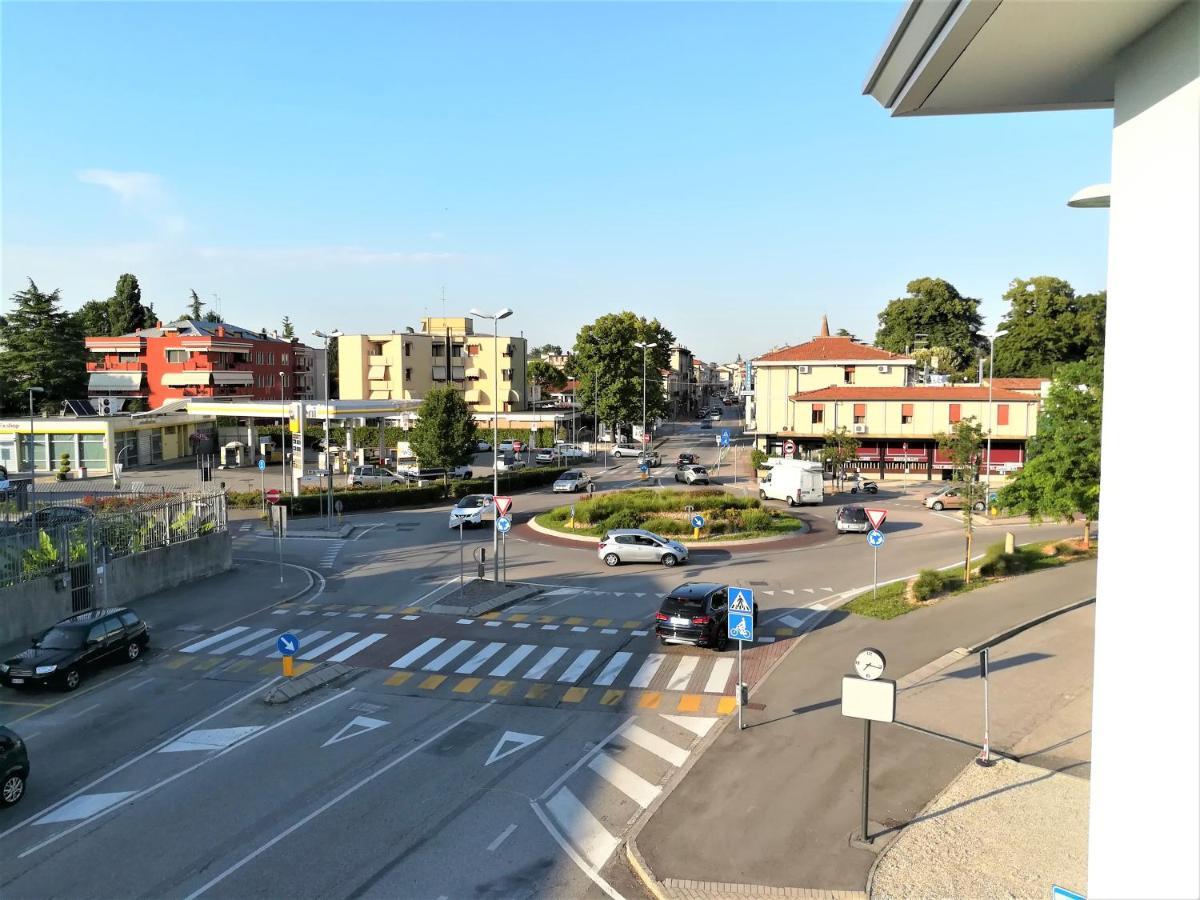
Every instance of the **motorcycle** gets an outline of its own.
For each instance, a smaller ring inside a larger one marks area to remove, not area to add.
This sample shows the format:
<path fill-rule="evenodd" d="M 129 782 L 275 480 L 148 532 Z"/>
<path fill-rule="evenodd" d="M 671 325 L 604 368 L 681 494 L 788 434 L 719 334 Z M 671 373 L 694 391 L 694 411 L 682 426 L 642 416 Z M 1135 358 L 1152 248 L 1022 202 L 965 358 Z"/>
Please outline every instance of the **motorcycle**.
<path fill-rule="evenodd" d="M 873 494 L 878 494 L 878 486 L 876 482 L 872 481 L 864 481 L 861 485 L 857 485 L 851 488 L 851 493 L 853 494 L 859 492 L 860 486 L 864 493 Z"/>

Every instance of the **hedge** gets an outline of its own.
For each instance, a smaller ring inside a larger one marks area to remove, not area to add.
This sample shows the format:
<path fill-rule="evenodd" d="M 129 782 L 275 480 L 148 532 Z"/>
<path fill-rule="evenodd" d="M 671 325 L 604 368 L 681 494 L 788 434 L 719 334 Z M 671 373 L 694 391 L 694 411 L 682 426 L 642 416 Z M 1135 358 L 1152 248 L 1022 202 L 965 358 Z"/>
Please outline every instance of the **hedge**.
<path fill-rule="evenodd" d="M 352 431 L 355 448 L 379 448 L 379 430 L 377 426 L 355 426 Z M 396 426 L 389 426 L 384 429 L 385 448 L 394 451 L 399 442 L 409 440 L 409 431 Z M 529 442 L 529 429 L 509 428 L 500 428 L 499 440 L 514 439 Z M 304 431 L 306 446 L 312 446 L 316 441 L 324 439 L 324 425 L 306 425 Z M 280 445 L 281 427 L 277 425 L 263 425 L 258 427 L 259 437 L 271 437 Z M 537 433 L 537 447 L 551 447 L 555 438 L 551 428 L 540 428 Z M 330 425 L 331 442 L 339 443 L 345 438 L 345 426 Z M 478 427 L 476 436 L 491 443 L 492 433 L 490 428 Z"/>

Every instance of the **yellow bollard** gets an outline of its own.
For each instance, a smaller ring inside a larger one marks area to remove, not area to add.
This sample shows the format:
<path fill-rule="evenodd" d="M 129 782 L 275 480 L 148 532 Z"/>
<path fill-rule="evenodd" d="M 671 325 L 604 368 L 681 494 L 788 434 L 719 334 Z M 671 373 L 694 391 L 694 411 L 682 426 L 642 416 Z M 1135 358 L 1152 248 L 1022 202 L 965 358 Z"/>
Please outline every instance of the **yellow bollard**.
<path fill-rule="evenodd" d="M 700 533 L 700 529 L 693 527 L 693 540 L 699 539 Z"/>
<path fill-rule="evenodd" d="M 292 678 L 294 673 L 293 662 L 293 656 L 284 656 L 282 659 L 282 673 L 284 677 Z"/>

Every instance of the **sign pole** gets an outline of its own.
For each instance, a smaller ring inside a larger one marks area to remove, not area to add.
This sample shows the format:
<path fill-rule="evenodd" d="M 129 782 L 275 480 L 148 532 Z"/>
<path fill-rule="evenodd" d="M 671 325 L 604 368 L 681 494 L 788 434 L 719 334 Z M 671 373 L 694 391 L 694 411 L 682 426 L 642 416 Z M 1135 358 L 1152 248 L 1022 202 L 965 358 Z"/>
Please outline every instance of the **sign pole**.
<path fill-rule="evenodd" d="M 507 584 L 507 561 L 506 540 L 507 530 L 501 533 L 501 545 L 503 560 L 502 568 L 503 576 L 503 582 L 501 583 Z"/>
<path fill-rule="evenodd" d="M 464 592 L 464 561 L 463 526 L 463 522 L 461 519 L 459 525 L 460 547 L 460 598 Z"/>
<path fill-rule="evenodd" d="M 871 719 L 864 719 L 863 771 L 862 784 L 861 829 L 862 840 L 867 843 L 873 843 L 868 833 L 868 808 L 870 753 L 871 725 Z"/>
<path fill-rule="evenodd" d="M 283 527 L 283 508 L 275 507 L 276 513 L 276 537 L 279 567 L 279 579 L 281 586 L 284 582 L 283 564 L 282 553 Z"/>
<path fill-rule="evenodd" d="M 981 766 L 986 767 L 991 765 L 990 752 L 989 717 L 989 684 L 988 680 L 989 670 L 989 648 L 984 648 L 980 654 L 980 674 L 983 681 L 984 697 L 984 734 L 982 751 L 976 762 Z"/>
<path fill-rule="evenodd" d="M 742 664 L 742 652 L 744 641 L 739 639 L 738 644 L 738 673 L 737 686 L 738 730 L 743 730 L 742 710 L 744 705 L 744 694 Z"/>
<path fill-rule="evenodd" d="M 260 465 L 261 484 L 260 489 L 262 500 L 262 512 L 264 517 L 267 515 L 265 485 L 265 465 Z"/>
<path fill-rule="evenodd" d="M 878 565 L 878 546 L 873 547 L 873 601 L 877 602 Z"/>

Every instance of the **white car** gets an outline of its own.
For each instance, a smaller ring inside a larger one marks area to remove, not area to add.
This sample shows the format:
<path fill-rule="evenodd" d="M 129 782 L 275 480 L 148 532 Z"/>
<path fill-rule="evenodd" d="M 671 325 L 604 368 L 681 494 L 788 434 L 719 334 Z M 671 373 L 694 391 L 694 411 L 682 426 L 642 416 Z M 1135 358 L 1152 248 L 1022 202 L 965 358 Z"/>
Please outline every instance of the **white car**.
<path fill-rule="evenodd" d="M 470 466 L 463 465 L 453 467 L 450 471 L 450 477 L 456 479 L 469 479 L 473 477 L 473 472 Z"/>
<path fill-rule="evenodd" d="M 464 497 L 450 510 L 449 519 L 449 527 L 453 528 L 478 525 L 495 518 L 495 503 L 492 495 L 484 494 L 471 494 Z"/>
<path fill-rule="evenodd" d="M 352 487 L 382 487 L 394 484 L 405 484 L 407 480 L 405 476 L 379 466 L 367 465 L 353 466 L 347 478 L 348 485 Z"/>
<path fill-rule="evenodd" d="M 507 472 L 516 471 L 527 467 L 527 463 L 519 459 L 508 460 L 504 458 L 500 458 L 497 462 L 496 471 L 501 472 Z"/>
<path fill-rule="evenodd" d="M 584 459 L 587 455 L 580 445 L 568 443 L 558 443 L 555 448 L 562 458 L 567 459 Z"/>
<path fill-rule="evenodd" d="M 642 452 L 642 448 L 638 445 L 630 444 L 618 444 L 612 451 L 612 455 L 617 458 L 628 457 L 636 457 Z"/>
<path fill-rule="evenodd" d="M 477 452 L 485 452 L 491 450 L 491 443 L 486 440 L 477 440 L 476 443 L 475 448 Z"/>
<path fill-rule="evenodd" d="M 499 443 L 498 448 L 498 453 L 512 453 L 514 449 L 513 441 L 511 439 L 507 439 Z"/>
<path fill-rule="evenodd" d="M 581 470 L 569 470 L 561 475 L 553 484 L 552 489 L 553 492 L 575 492 L 586 489 L 591 480 L 589 475 Z"/>

